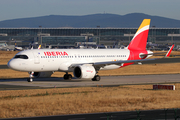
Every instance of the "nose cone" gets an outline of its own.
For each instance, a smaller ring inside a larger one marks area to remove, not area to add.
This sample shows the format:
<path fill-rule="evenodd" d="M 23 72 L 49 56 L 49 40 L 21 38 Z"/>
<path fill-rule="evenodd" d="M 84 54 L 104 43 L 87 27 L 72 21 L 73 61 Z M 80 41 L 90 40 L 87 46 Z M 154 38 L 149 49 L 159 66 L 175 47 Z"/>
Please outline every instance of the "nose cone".
<path fill-rule="evenodd" d="M 12 69 L 17 70 L 18 70 L 19 66 L 18 68 L 19 65 L 12 59 L 8 62 L 7 66 Z"/>

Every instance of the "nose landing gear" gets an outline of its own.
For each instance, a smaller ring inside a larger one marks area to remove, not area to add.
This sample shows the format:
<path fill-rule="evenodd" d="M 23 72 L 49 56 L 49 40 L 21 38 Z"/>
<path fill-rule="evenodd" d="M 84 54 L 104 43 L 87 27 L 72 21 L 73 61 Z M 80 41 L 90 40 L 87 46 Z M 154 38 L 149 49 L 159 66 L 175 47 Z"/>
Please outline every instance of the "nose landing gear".
<path fill-rule="evenodd" d="M 29 82 L 32 82 L 33 80 L 34 71 L 33 73 L 32 71 L 30 75 L 28 79 L 27 77 L 27 81 Z"/>

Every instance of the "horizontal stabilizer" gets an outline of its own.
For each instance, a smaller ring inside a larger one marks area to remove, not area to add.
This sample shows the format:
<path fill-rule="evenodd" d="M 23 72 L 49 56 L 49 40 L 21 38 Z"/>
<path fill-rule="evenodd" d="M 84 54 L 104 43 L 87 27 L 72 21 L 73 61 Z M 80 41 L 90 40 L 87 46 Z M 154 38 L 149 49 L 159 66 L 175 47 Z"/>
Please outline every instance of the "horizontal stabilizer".
<path fill-rule="evenodd" d="M 173 49 L 174 45 L 172 45 L 168 52 L 160 52 L 152 53 L 154 52 L 146 54 L 141 54 L 140 57 L 142 58 L 149 55 L 156 55 L 164 53 L 166 53 L 165 57 L 169 57 Z"/>

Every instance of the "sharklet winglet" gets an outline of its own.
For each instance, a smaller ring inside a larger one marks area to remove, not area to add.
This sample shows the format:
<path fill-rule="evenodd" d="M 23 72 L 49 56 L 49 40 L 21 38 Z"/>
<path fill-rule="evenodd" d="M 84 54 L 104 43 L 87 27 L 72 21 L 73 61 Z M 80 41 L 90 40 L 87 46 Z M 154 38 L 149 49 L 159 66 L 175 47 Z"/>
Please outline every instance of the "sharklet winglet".
<path fill-rule="evenodd" d="M 165 57 L 169 57 L 173 48 L 174 48 L 174 44 L 173 44 L 165 56 Z"/>

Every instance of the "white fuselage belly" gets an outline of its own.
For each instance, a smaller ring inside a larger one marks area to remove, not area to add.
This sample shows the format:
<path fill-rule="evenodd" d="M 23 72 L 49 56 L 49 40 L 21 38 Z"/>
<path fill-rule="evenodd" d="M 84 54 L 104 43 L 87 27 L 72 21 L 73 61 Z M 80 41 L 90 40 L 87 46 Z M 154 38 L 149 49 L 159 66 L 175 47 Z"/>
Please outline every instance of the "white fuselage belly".
<path fill-rule="evenodd" d="M 80 64 L 89 63 L 102 62 L 113 61 L 126 60 L 130 57 L 129 56 L 130 53 L 128 49 L 82 49 L 37 49 L 35 50 L 36 49 L 32 50 L 23 51 L 17 54 L 24 54 L 28 56 L 30 58 L 26 59 L 12 59 L 13 61 L 11 62 L 16 62 L 16 67 L 19 66 L 19 70 L 22 71 L 32 71 L 36 72 L 45 71 L 65 71 L 70 72 L 68 71 L 73 71 L 73 69 L 69 69 L 69 66 L 73 64 Z M 122 65 L 107 65 L 100 69 L 102 70 L 115 69 L 120 67 Z"/>

